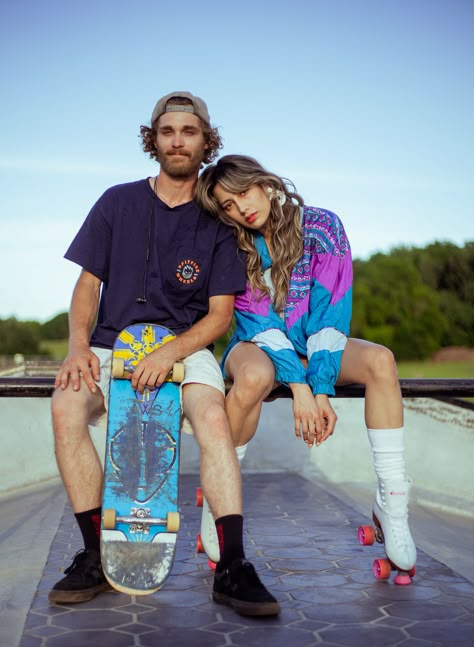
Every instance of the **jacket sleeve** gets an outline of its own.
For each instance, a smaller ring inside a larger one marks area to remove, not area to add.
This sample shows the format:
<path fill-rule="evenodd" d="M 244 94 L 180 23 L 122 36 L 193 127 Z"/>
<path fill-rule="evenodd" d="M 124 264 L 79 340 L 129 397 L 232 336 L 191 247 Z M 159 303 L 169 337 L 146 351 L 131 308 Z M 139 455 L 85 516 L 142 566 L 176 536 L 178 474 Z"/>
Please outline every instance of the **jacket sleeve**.
<path fill-rule="evenodd" d="M 329 212 L 323 212 L 323 225 L 312 239 L 313 251 L 311 259 L 311 290 L 309 304 L 309 314 L 306 327 L 308 367 L 307 372 L 307 380 L 314 394 L 334 395 L 336 382 L 339 374 L 342 356 L 349 335 L 352 307 L 352 261 L 350 247 L 341 222 L 336 215 Z"/>
<path fill-rule="evenodd" d="M 234 336 L 237 341 L 246 341 L 254 343 L 266 353 L 274 364 L 276 381 L 284 384 L 293 383 L 306 383 L 306 372 L 291 341 L 288 337 L 285 325 L 272 306 L 271 300 L 267 295 L 258 301 L 248 285 L 246 293 L 236 296 L 235 307 L 235 314 L 236 328 Z"/>

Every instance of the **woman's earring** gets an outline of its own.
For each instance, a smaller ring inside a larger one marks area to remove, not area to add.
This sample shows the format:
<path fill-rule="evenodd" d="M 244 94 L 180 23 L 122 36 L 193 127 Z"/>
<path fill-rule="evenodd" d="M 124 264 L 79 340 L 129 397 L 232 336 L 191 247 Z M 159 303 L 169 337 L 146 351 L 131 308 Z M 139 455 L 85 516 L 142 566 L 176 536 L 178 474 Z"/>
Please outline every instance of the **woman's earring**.
<path fill-rule="evenodd" d="M 281 207 L 285 204 L 286 200 L 286 195 L 282 190 L 278 189 L 274 189 L 271 187 L 267 187 L 268 196 L 270 200 L 275 199 L 278 201 Z"/>

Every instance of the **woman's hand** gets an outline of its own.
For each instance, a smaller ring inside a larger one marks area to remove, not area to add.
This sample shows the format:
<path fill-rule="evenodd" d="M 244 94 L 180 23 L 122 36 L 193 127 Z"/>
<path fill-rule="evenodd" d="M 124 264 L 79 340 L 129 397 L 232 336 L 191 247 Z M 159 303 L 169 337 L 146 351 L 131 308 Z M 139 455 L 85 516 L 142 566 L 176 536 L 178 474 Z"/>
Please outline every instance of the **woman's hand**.
<path fill-rule="evenodd" d="M 289 385 L 293 395 L 293 410 L 295 425 L 295 433 L 298 438 L 303 438 L 304 442 L 311 448 L 314 444 L 318 446 L 334 433 L 337 417 L 329 401 L 329 397 L 324 394 L 313 395 L 308 385 L 294 383 Z"/>
<path fill-rule="evenodd" d="M 297 438 L 302 438 L 307 445 L 311 448 L 315 442 L 317 447 L 321 442 L 324 434 L 324 422 L 315 399 L 310 388 L 307 384 L 292 383 L 288 385 L 293 395 L 293 410 L 295 426 L 295 433 Z"/>
<path fill-rule="evenodd" d="M 320 442 L 324 442 L 328 437 L 334 433 L 337 417 L 330 403 L 329 398 L 326 394 L 317 394 L 314 398 L 318 409 L 320 413 L 323 427 Z"/>

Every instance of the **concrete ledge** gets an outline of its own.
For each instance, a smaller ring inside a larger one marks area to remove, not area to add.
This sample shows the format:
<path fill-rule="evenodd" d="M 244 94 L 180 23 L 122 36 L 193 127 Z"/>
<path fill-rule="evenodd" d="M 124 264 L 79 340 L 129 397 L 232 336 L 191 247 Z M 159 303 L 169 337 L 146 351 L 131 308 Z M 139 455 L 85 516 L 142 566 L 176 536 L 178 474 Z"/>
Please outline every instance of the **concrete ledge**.
<path fill-rule="evenodd" d="M 294 434 L 291 400 L 285 398 L 264 404 L 259 429 L 251 444 L 243 465 L 244 472 L 296 472 L 310 478 L 314 476 L 344 488 L 350 484 L 373 491 L 375 478 L 363 415 L 364 401 L 359 398 L 347 399 L 337 398 L 333 403 L 338 419 L 335 434 L 320 447 L 309 450 L 303 442 L 296 439 Z M 474 516 L 472 493 L 474 489 L 474 412 L 445 403 L 425 398 L 405 399 L 406 453 L 409 472 L 414 482 L 413 499 L 438 509 L 444 509 L 461 514 Z M 0 436 L 2 448 L 0 455 L 0 495 L 35 483 L 39 483 L 58 476 L 54 450 L 49 398 L 3 398 L 0 402 Z M 193 437 L 182 434 L 181 473 L 199 473 L 199 452 Z M 104 454 L 105 430 L 91 427 L 91 432 L 100 456 Z"/>

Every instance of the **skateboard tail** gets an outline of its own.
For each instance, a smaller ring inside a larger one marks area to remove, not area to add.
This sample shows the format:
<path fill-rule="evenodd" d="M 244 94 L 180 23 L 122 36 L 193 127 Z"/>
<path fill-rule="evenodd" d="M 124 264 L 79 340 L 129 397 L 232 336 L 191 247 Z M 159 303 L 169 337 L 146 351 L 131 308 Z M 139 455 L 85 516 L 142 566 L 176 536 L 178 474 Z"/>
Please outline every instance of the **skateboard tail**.
<path fill-rule="evenodd" d="M 172 568 L 174 561 L 177 537 L 175 533 L 160 533 L 156 535 L 152 542 L 128 542 L 123 532 L 111 530 L 102 530 L 104 540 L 101 546 L 101 560 L 105 576 L 111 585 L 118 591 L 133 595 L 145 595 L 154 593 L 162 587 Z"/>

